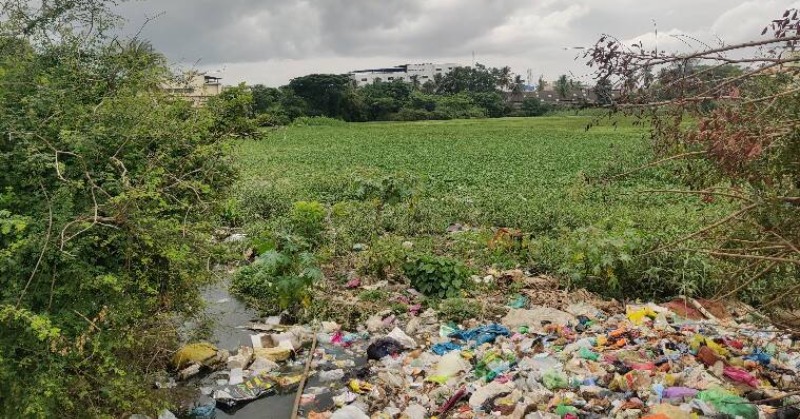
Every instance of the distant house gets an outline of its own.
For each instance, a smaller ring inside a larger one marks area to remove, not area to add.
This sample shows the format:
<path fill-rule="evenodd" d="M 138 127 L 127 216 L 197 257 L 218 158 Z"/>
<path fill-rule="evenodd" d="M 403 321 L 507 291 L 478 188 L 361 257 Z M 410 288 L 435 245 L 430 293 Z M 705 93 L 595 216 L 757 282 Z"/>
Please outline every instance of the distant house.
<path fill-rule="evenodd" d="M 433 64 L 435 63 L 423 63 L 421 64 L 405 64 L 391 67 L 356 70 L 349 73 L 356 85 L 360 87 L 379 81 L 385 82 L 402 81 L 410 84 L 416 78 L 417 82 L 421 85 L 428 81 L 432 81 L 437 74 L 444 76 L 460 65 L 453 63 Z"/>
<path fill-rule="evenodd" d="M 218 95 L 222 92 L 223 88 L 220 77 L 211 76 L 206 73 L 193 71 L 188 72 L 163 87 L 166 92 L 177 96 L 184 97 L 193 102 L 193 106 L 200 106 L 205 104 L 209 98 Z"/>

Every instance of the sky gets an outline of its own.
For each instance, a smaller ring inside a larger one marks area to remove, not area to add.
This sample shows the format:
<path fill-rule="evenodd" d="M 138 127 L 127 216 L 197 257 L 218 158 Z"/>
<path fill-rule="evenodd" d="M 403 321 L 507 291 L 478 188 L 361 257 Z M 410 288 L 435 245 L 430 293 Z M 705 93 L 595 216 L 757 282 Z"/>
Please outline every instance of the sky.
<path fill-rule="evenodd" d="M 564 73 L 585 81 L 591 81 L 590 72 L 576 47 L 589 47 L 604 33 L 628 42 L 641 41 L 668 51 L 735 43 L 758 37 L 766 24 L 790 7 L 800 7 L 800 1 L 774 0 L 387 0 L 152 0 L 129 0 L 117 9 L 125 20 L 125 33 L 149 40 L 179 70 L 196 69 L 220 73 L 225 84 L 258 83 L 274 86 L 286 84 L 292 78 L 313 73 L 344 73 L 358 69 L 389 66 L 406 63 L 447 62 L 471 65 L 473 60 L 491 66 L 510 66 L 514 72 L 526 78 L 530 69 L 535 81 L 541 74 L 549 81 Z"/>

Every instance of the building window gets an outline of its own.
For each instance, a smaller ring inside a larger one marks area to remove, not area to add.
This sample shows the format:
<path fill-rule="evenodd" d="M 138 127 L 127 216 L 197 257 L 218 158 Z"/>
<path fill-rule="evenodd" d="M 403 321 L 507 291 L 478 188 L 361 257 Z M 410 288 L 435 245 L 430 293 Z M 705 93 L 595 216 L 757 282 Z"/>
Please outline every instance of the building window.
<path fill-rule="evenodd" d="M 394 77 L 388 77 L 388 80 L 392 81 L 393 79 L 394 81 Z"/>
<path fill-rule="evenodd" d="M 437 68 L 436 71 L 438 72 L 442 72 L 442 69 L 441 68 Z"/>
<path fill-rule="evenodd" d="M 361 80 L 362 82 L 366 82 L 369 80 L 366 78 L 362 78 Z"/>
<path fill-rule="evenodd" d="M 453 67 L 448 67 L 448 70 L 451 70 L 449 71 L 453 70 Z"/>
<path fill-rule="evenodd" d="M 429 79 L 429 76 L 425 75 L 421 77 L 423 78 L 421 79 Z"/>
<path fill-rule="evenodd" d="M 403 81 L 404 79 L 404 77 L 399 77 L 398 80 Z"/>

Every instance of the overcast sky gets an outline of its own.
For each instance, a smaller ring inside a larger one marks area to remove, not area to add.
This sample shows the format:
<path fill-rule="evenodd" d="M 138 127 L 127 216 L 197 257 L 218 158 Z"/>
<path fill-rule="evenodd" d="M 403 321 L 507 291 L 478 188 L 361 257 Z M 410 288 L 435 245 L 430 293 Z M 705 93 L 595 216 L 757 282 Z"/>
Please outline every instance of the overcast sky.
<path fill-rule="evenodd" d="M 477 61 L 492 66 L 508 65 L 524 77 L 532 70 L 535 80 L 540 74 L 551 80 L 564 72 L 579 78 L 588 73 L 581 60 L 575 61 L 577 51 L 565 48 L 590 45 L 604 32 L 622 39 L 655 41 L 654 26 L 658 28 L 658 45 L 663 49 L 686 48 L 683 41 L 674 35 L 685 34 L 712 45 L 742 41 L 759 35 L 766 22 L 779 16 L 787 7 L 800 6 L 798 1 L 775 0 L 381 0 L 133 0 L 120 7 L 129 34 L 136 33 L 148 17 L 157 17 L 142 29 L 142 37 L 148 39 L 177 66 L 222 72 L 225 84 L 235 84 L 242 81 L 276 86 L 287 83 L 291 78 L 312 73 L 342 73 L 357 69 L 417 62 L 453 62 L 470 65 L 473 51 Z"/>

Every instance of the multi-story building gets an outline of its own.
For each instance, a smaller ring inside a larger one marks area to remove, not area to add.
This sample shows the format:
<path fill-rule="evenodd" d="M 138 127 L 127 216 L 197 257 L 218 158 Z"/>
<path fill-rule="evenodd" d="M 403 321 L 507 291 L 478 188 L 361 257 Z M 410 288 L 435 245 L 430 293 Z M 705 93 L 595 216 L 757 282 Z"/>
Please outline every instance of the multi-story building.
<path fill-rule="evenodd" d="M 432 80 L 438 74 L 444 76 L 460 65 L 453 63 L 433 64 L 435 63 L 424 63 L 420 64 L 405 64 L 392 67 L 357 70 L 349 73 L 358 86 L 362 86 L 370 84 L 376 81 L 390 82 L 398 80 L 410 83 L 416 78 L 419 84 L 423 84 L 427 81 Z"/>
<path fill-rule="evenodd" d="M 206 103 L 208 99 L 221 93 L 223 89 L 220 77 L 211 76 L 206 73 L 191 71 L 164 86 L 164 90 L 168 93 L 188 99 L 197 107 Z"/>

